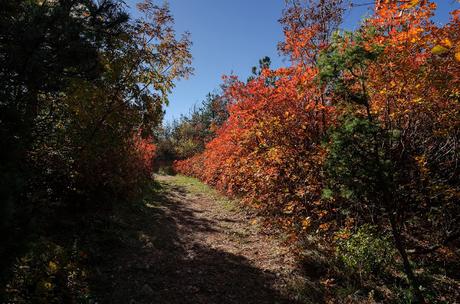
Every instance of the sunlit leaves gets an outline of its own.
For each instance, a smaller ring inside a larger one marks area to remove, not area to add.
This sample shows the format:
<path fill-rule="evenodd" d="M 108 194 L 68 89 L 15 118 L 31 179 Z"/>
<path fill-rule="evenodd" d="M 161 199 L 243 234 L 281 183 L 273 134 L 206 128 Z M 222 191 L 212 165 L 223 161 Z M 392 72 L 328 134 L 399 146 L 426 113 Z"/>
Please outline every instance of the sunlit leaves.
<path fill-rule="evenodd" d="M 445 47 L 441 45 L 438 45 L 434 46 L 431 50 L 432 54 L 436 55 L 440 55 L 448 52 L 449 50 Z"/>
<path fill-rule="evenodd" d="M 410 0 L 406 5 L 407 8 L 412 8 L 419 4 L 420 2 L 420 0 Z"/>
<path fill-rule="evenodd" d="M 397 234 L 404 229 L 411 245 L 437 242 L 455 230 L 456 220 L 448 215 L 458 212 L 458 206 L 450 199 L 459 193 L 458 162 L 460 104 L 459 100 L 460 70 L 460 13 L 453 12 L 452 19 L 441 27 L 430 20 L 437 5 L 429 1 L 380 1 L 375 11 L 357 31 L 337 33 L 331 30 L 340 18 L 340 1 L 327 1 L 326 7 L 334 7 L 335 11 L 321 19 L 315 14 L 309 19 L 310 7 L 295 6 L 300 2 L 295 1 L 296 5 L 287 10 L 282 21 L 286 38 L 280 49 L 291 57 L 292 65 L 288 68 L 266 70 L 246 83 L 234 80 L 225 91 L 230 100 L 229 118 L 217 132 L 217 137 L 208 143 L 203 153 L 176 164 L 178 171 L 196 176 L 227 193 L 242 197 L 243 202 L 252 206 L 285 229 L 295 231 L 294 236 L 309 232 L 327 235 L 341 227 L 351 228 L 359 223 L 372 223 L 383 230 L 388 229 L 388 218 L 394 219 Z M 274 76 L 276 81 L 268 84 L 265 78 Z"/>

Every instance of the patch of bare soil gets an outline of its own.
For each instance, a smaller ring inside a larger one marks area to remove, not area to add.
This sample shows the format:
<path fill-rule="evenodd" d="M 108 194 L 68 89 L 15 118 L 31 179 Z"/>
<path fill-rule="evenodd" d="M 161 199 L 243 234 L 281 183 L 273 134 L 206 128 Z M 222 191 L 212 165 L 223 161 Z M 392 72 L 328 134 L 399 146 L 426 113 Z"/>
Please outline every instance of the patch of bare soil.
<path fill-rule="evenodd" d="M 300 275 L 296 270 L 295 261 L 288 248 L 275 239 L 262 233 L 253 223 L 257 220 L 237 208 L 228 208 L 213 199 L 209 194 L 190 191 L 186 186 L 176 183 L 175 177 L 158 175 L 157 180 L 162 186 L 154 197 L 137 206 L 133 206 L 118 215 L 107 231 L 113 231 L 112 237 L 99 241 L 101 253 L 95 264 L 96 274 L 93 280 L 93 290 L 99 303 L 297 303 L 291 295 L 287 284 Z"/>

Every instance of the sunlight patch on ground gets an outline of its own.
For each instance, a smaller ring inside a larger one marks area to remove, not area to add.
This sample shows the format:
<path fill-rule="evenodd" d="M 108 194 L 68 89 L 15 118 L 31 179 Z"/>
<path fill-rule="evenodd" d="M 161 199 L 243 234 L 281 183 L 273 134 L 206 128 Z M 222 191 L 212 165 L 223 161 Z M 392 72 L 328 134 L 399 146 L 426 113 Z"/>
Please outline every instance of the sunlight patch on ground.
<path fill-rule="evenodd" d="M 236 201 L 229 198 L 220 193 L 216 190 L 207 185 L 195 178 L 182 175 L 169 176 L 174 184 L 185 187 L 189 192 L 195 195 L 204 195 L 208 196 L 223 206 L 225 209 L 230 211 L 235 210 L 236 206 Z"/>

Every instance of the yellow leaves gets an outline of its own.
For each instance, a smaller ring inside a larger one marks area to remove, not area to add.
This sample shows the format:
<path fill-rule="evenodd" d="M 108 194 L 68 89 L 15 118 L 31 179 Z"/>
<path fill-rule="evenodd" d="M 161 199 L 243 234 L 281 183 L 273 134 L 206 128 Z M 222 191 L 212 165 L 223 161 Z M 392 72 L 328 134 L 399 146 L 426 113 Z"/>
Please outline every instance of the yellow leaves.
<path fill-rule="evenodd" d="M 306 217 L 306 218 L 302 220 L 302 230 L 307 230 L 311 225 L 311 221 L 310 217 Z"/>
<path fill-rule="evenodd" d="M 416 98 L 412 100 L 413 103 L 418 104 L 422 103 L 422 101 L 423 99 L 419 97 L 420 98 Z"/>
<path fill-rule="evenodd" d="M 441 42 L 433 47 L 431 51 L 432 54 L 436 55 L 440 55 L 448 53 L 454 46 L 453 42 L 448 38 L 444 38 L 446 39 L 441 40 Z M 454 55 L 453 58 L 455 61 L 460 62 L 460 45 L 457 45 L 457 46 L 454 51 Z"/>
<path fill-rule="evenodd" d="M 58 266 L 55 262 L 51 261 L 48 264 L 48 268 L 50 272 L 51 273 L 53 274 L 57 272 L 58 270 Z"/>
<path fill-rule="evenodd" d="M 294 209 L 294 205 L 291 203 L 290 203 L 284 208 L 283 213 L 288 214 L 292 214 Z"/>
<path fill-rule="evenodd" d="M 51 290 L 53 288 L 53 284 L 49 282 L 45 282 L 44 281 L 43 286 L 46 290 Z"/>
<path fill-rule="evenodd" d="M 407 37 L 411 43 L 415 43 L 420 41 L 424 31 L 422 28 L 418 27 L 412 27 L 408 29 L 406 33 Z"/>
<path fill-rule="evenodd" d="M 441 43 L 441 44 L 447 48 L 452 48 L 453 45 L 450 39 L 448 38 L 446 38 L 442 40 Z"/>
<path fill-rule="evenodd" d="M 65 130 L 65 126 L 63 122 L 62 121 L 58 121 L 60 122 L 57 122 L 55 127 L 60 130 Z"/>
<path fill-rule="evenodd" d="M 427 166 L 427 160 L 425 155 L 421 155 L 416 157 L 415 158 L 415 159 L 418 165 L 420 172 L 420 173 L 422 177 L 426 177 L 429 173 L 429 170 Z"/>
<path fill-rule="evenodd" d="M 406 8 L 412 8 L 419 4 L 420 2 L 420 0 L 411 0 L 406 4 Z"/>
<path fill-rule="evenodd" d="M 440 55 L 445 53 L 449 51 L 446 47 L 443 46 L 438 44 L 438 45 L 435 46 L 431 49 L 431 53 L 434 55 Z"/>
<path fill-rule="evenodd" d="M 273 147 L 268 150 L 267 157 L 269 160 L 276 164 L 278 164 L 282 163 L 283 159 L 283 154 L 281 150 L 275 147 Z M 270 175 L 274 175 L 279 171 L 277 170 L 273 170 L 269 171 L 266 171 L 266 173 L 270 173 Z"/>
<path fill-rule="evenodd" d="M 459 51 L 455 53 L 454 57 L 457 62 L 460 62 L 460 49 Z"/>

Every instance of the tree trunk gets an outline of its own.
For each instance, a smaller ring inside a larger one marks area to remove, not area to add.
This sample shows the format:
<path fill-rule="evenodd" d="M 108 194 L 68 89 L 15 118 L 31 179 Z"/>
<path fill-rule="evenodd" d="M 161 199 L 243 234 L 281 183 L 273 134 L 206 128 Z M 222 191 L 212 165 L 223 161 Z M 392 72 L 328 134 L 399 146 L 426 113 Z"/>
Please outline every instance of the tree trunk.
<path fill-rule="evenodd" d="M 392 233 L 394 239 L 395 245 L 402 259 L 403 263 L 404 271 L 406 275 L 413 290 L 415 298 L 415 303 L 426 303 L 421 292 L 419 288 L 419 284 L 410 264 L 399 230 L 397 229 L 396 220 L 394 214 L 390 212 L 390 215 L 389 215 Z"/>

